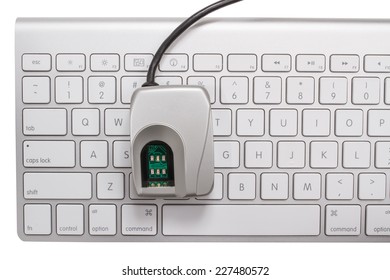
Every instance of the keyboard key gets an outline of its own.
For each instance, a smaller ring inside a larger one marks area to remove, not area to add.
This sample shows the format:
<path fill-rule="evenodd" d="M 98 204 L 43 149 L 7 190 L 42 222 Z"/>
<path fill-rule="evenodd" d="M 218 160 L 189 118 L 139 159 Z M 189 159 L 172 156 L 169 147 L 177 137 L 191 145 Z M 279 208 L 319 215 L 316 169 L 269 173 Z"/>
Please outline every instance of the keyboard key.
<path fill-rule="evenodd" d="M 136 89 L 140 88 L 146 81 L 146 77 L 122 77 L 121 82 L 121 99 L 122 103 L 126 104 L 130 104 L 132 96 Z"/>
<path fill-rule="evenodd" d="M 24 233 L 27 235 L 50 235 L 52 231 L 51 228 L 51 204 L 24 204 Z"/>
<path fill-rule="evenodd" d="M 369 168 L 370 166 L 370 142 L 344 142 L 343 145 L 343 164 L 344 168 Z"/>
<path fill-rule="evenodd" d="M 354 179 L 353 174 L 349 173 L 328 173 L 326 176 L 326 198 L 329 200 L 349 200 L 353 199 L 354 191 Z"/>
<path fill-rule="evenodd" d="M 183 84 L 183 80 L 182 77 L 178 76 L 157 76 L 156 78 L 156 82 L 160 85 L 164 85 L 168 86 L 173 85 L 181 85 Z"/>
<path fill-rule="evenodd" d="M 115 72 L 119 71 L 120 65 L 120 59 L 118 54 L 94 54 L 90 56 L 91 62 L 91 71 L 100 72 Z"/>
<path fill-rule="evenodd" d="M 294 199 L 301 200 L 317 200 L 321 198 L 321 175 L 318 173 L 298 173 L 294 174 Z"/>
<path fill-rule="evenodd" d="M 72 135 L 91 135 L 96 136 L 100 134 L 100 111 L 97 109 L 72 109 Z"/>
<path fill-rule="evenodd" d="M 232 131 L 232 114 L 230 109 L 213 109 L 212 112 L 213 124 L 213 128 L 214 136 L 227 136 L 231 135 Z"/>
<path fill-rule="evenodd" d="M 369 110 L 368 113 L 368 135 L 371 136 L 390 136 L 390 110 Z"/>
<path fill-rule="evenodd" d="M 239 109 L 238 111 L 237 109 L 237 135 L 242 136 L 260 136 L 264 135 L 264 110 Z"/>
<path fill-rule="evenodd" d="M 58 167 L 69 168 L 75 166 L 75 141 L 23 141 L 23 162 L 25 167 Z"/>
<path fill-rule="evenodd" d="M 83 77 L 66 77 L 60 76 L 62 77 L 56 77 L 55 82 L 55 95 L 56 103 L 63 104 L 75 104 L 82 103 L 84 98 L 83 89 Z"/>
<path fill-rule="evenodd" d="M 80 146 L 80 163 L 81 167 L 107 167 L 108 165 L 108 143 L 105 141 L 81 141 Z"/>
<path fill-rule="evenodd" d="M 257 56 L 254 54 L 232 54 L 228 55 L 228 70 L 231 72 L 255 72 L 257 69 Z"/>
<path fill-rule="evenodd" d="M 317 137 L 322 136 L 330 136 L 331 116 L 330 110 L 303 110 L 303 135 L 306 136 L 313 136 Z"/>
<path fill-rule="evenodd" d="M 364 70 L 365 72 L 376 73 L 389 73 L 390 71 L 390 55 L 366 55 L 364 59 Z"/>
<path fill-rule="evenodd" d="M 157 207 L 154 205 L 122 205 L 122 235 L 157 235 Z"/>
<path fill-rule="evenodd" d="M 386 104 L 390 104 L 390 78 L 386 78 L 385 81 L 385 102 Z"/>
<path fill-rule="evenodd" d="M 336 120 L 336 127 L 335 134 L 338 136 L 362 136 L 363 132 L 363 111 L 361 110 L 336 110 L 335 116 Z"/>
<path fill-rule="evenodd" d="M 296 60 L 297 66 L 296 64 L 297 72 L 324 72 L 326 67 L 325 56 L 323 55 L 297 55 Z"/>
<path fill-rule="evenodd" d="M 124 197 L 124 174 L 122 173 L 98 173 L 97 176 L 97 198 L 100 199 L 123 199 Z"/>
<path fill-rule="evenodd" d="M 23 77 L 22 88 L 23 98 L 23 102 L 26 103 L 30 104 L 49 103 L 50 101 L 50 78 L 48 77 Z"/>
<path fill-rule="evenodd" d="M 358 72 L 360 68 L 359 61 L 360 59 L 358 55 L 332 55 L 330 59 L 330 63 L 331 71 L 334 72 L 342 72 L 347 73 L 351 72 L 354 73 Z"/>
<path fill-rule="evenodd" d="M 90 77 L 88 80 L 88 99 L 89 103 L 96 104 L 111 104 L 116 102 L 116 77 Z"/>
<path fill-rule="evenodd" d="M 93 205 L 93 204 L 89 206 L 89 231 L 90 235 L 116 235 L 116 205 Z"/>
<path fill-rule="evenodd" d="M 244 104 L 248 102 L 249 82 L 247 77 L 221 77 L 221 103 L 228 104 Z"/>
<path fill-rule="evenodd" d="M 188 85 L 193 85 L 202 87 L 208 92 L 210 99 L 210 103 L 215 103 L 216 93 L 216 82 L 215 77 L 208 77 L 202 76 L 204 77 L 198 76 L 191 76 L 193 77 L 188 77 L 187 82 Z"/>
<path fill-rule="evenodd" d="M 312 143 L 311 141 L 310 152 L 310 166 L 313 168 L 336 168 L 338 164 L 338 143 L 329 141 L 330 142 L 321 142 L 313 141 Z"/>
<path fill-rule="evenodd" d="M 259 104 L 280 104 L 282 99 L 282 81 L 280 77 L 255 77 L 254 82 L 254 103 Z"/>
<path fill-rule="evenodd" d="M 105 134 L 109 136 L 129 136 L 130 134 L 130 109 L 106 109 L 105 112 Z"/>
<path fill-rule="evenodd" d="M 223 59 L 222 55 L 218 54 L 195 54 L 193 58 L 193 63 L 194 71 L 199 72 L 221 72 L 223 68 Z"/>
<path fill-rule="evenodd" d="M 355 104 L 379 104 L 380 100 L 380 79 L 378 78 L 353 78 L 352 85 L 352 102 Z"/>
<path fill-rule="evenodd" d="M 378 168 L 390 168 L 390 142 L 378 142 L 376 143 L 375 152 L 375 166 Z"/>
<path fill-rule="evenodd" d="M 80 72 L 85 71 L 86 66 L 85 63 L 86 59 L 84 54 L 58 54 L 56 57 L 56 63 L 57 71 L 62 72 Z"/>
<path fill-rule="evenodd" d="M 239 159 L 240 147 L 239 142 L 235 141 L 215 141 L 214 144 L 214 153 L 215 167 L 218 168 L 235 168 L 239 167 Z"/>
<path fill-rule="evenodd" d="M 164 205 L 162 211 L 162 234 L 170 236 L 192 235 L 213 236 L 268 236 L 272 235 L 287 236 L 315 236 L 320 234 L 320 207 L 317 205 Z M 254 220 L 247 217 L 256 217 Z M 204 215 L 205 211 L 209 214 Z"/>
<path fill-rule="evenodd" d="M 361 207 L 358 205 L 326 205 L 326 235 L 351 236 L 360 235 Z"/>
<path fill-rule="evenodd" d="M 287 110 L 275 109 L 271 109 L 270 112 L 270 136 L 296 136 L 298 131 L 298 114 L 297 110 L 291 109 Z"/>
<path fill-rule="evenodd" d="M 117 168 L 130 168 L 131 166 L 130 151 L 130 141 L 114 141 L 113 146 L 113 166 Z"/>
<path fill-rule="evenodd" d="M 262 56 L 262 70 L 265 72 L 290 72 L 291 70 L 291 56 L 286 54 L 287 55 L 270 54 L 266 54 Z"/>
<path fill-rule="evenodd" d="M 24 188 L 24 195 L 25 199 L 78 199 L 92 199 L 92 177 L 90 173 L 25 173 L 23 178 Z"/>
<path fill-rule="evenodd" d="M 292 104 L 310 104 L 314 103 L 314 79 L 310 77 L 288 77 L 287 80 L 287 103 Z"/>
<path fill-rule="evenodd" d="M 67 111 L 64 109 L 23 109 L 23 133 L 26 135 L 67 135 Z"/>
<path fill-rule="evenodd" d="M 23 71 L 38 72 L 47 72 L 51 70 L 51 55 L 49 54 L 24 54 L 22 57 L 22 67 Z"/>
<path fill-rule="evenodd" d="M 272 142 L 268 141 L 249 141 L 245 143 L 245 166 L 248 168 L 271 168 L 272 166 L 273 150 L 273 146 Z"/>
<path fill-rule="evenodd" d="M 360 174 L 359 175 L 359 199 L 366 200 L 381 200 L 385 199 L 386 195 L 386 175 L 382 173 L 362 173 Z"/>
<path fill-rule="evenodd" d="M 296 142 L 298 141 L 290 142 L 285 142 L 280 141 L 279 143 L 278 141 L 278 151 L 277 155 L 278 161 L 278 167 L 281 168 L 304 168 L 305 164 L 305 143 L 303 142 Z"/>
<path fill-rule="evenodd" d="M 373 235 L 382 236 L 390 236 L 390 205 L 368 205 L 366 208 L 366 234 L 370 236 L 375 236 Z"/>
<path fill-rule="evenodd" d="M 348 82 L 346 78 L 338 77 L 324 78 L 320 78 L 320 103 L 323 104 L 335 105 L 336 104 L 347 104 L 348 86 Z"/>
<path fill-rule="evenodd" d="M 84 235 L 84 206 L 75 204 L 57 204 L 57 235 Z"/>
<path fill-rule="evenodd" d="M 260 193 L 261 199 L 266 200 L 284 200 L 288 199 L 288 194 L 289 184 L 288 173 L 262 173 L 261 176 L 261 184 L 260 182 L 261 189 Z"/>
<path fill-rule="evenodd" d="M 129 72 L 147 72 L 153 58 L 153 54 L 126 54 L 125 57 L 125 70 Z"/>
<path fill-rule="evenodd" d="M 221 200 L 223 197 L 223 175 L 220 173 L 215 173 L 214 176 L 214 185 L 212 191 L 208 194 L 204 196 L 200 196 L 195 199 L 202 200 Z"/>
<path fill-rule="evenodd" d="M 162 72 L 184 72 L 188 71 L 188 56 L 185 54 L 164 54 L 159 65 L 159 70 Z"/>
<path fill-rule="evenodd" d="M 255 199 L 256 195 L 256 185 L 255 174 L 251 173 L 230 173 L 228 177 L 228 195 L 229 199 L 234 200 L 251 200 Z"/>

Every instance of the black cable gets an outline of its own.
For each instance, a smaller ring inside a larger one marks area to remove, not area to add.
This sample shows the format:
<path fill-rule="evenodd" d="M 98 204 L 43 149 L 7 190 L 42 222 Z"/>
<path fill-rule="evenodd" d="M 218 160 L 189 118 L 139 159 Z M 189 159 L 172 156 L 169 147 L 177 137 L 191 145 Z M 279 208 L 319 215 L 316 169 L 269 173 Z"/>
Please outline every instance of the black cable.
<path fill-rule="evenodd" d="M 210 5 L 194 14 L 178 26 L 165 40 L 161 45 L 157 51 L 149 67 L 147 75 L 147 81 L 143 85 L 143 87 L 152 86 L 159 86 L 155 81 L 155 75 L 159 64 L 163 56 L 166 51 L 177 38 L 191 26 L 202 18 L 211 13 L 226 6 L 233 4 L 237 2 L 244 1 L 242 0 L 222 0 Z"/>

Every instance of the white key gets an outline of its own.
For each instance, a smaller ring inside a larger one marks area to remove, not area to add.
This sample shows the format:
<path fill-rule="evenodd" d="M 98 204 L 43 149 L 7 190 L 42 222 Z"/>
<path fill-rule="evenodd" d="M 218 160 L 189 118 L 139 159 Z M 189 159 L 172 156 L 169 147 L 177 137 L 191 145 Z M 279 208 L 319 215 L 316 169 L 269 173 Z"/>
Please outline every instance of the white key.
<path fill-rule="evenodd" d="M 254 54 L 232 54 L 228 55 L 228 70 L 231 72 L 253 72 L 257 70 L 257 56 Z"/>
<path fill-rule="evenodd" d="M 98 109 L 73 109 L 72 112 L 72 134 L 75 135 L 99 135 L 100 131 L 100 113 Z"/>
<path fill-rule="evenodd" d="M 89 103 L 96 104 L 100 103 L 105 104 L 115 103 L 116 99 L 116 77 L 90 77 L 88 80 L 88 99 Z"/>
<path fill-rule="evenodd" d="M 153 58 L 153 54 L 126 54 L 125 57 L 125 70 L 131 72 L 147 72 L 150 65 Z"/>
<path fill-rule="evenodd" d="M 160 85 L 164 85 L 168 86 L 173 85 L 182 85 L 183 83 L 182 77 L 178 76 L 157 76 L 156 78 L 156 82 Z"/>
<path fill-rule="evenodd" d="M 375 173 L 377 174 L 369 173 L 363 173 L 359 174 L 359 199 L 366 200 L 381 200 L 385 199 L 386 195 L 386 175 L 382 173 Z"/>
<path fill-rule="evenodd" d="M 378 142 L 376 143 L 375 152 L 375 166 L 378 168 L 390 168 L 390 142 Z"/>
<path fill-rule="evenodd" d="M 379 104 L 380 100 L 380 79 L 378 78 L 353 78 L 352 85 L 352 100 L 353 104 Z"/>
<path fill-rule="evenodd" d="M 83 77 L 56 77 L 55 84 L 56 103 L 60 103 L 69 104 L 75 103 L 75 104 L 83 102 Z"/>
<path fill-rule="evenodd" d="M 57 235 L 84 235 L 84 205 L 66 204 L 57 204 Z"/>
<path fill-rule="evenodd" d="M 210 103 L 215 103 L 216 95 L 216 82 L 215 77 L 208 77 L 202 76 L 204 77 L 196 76 L 191 76 L 193 77 L 188 77 L 187 82 L 188 85 L 194 85 L 202 87 L 208 92 L 210 99 Z"/>
<path fill-rule="evenodd" d="M 359 56 L 355 55 L 332 55 L 330 61 L 331 72 L 358 72 L 360 67 L 359 62 Z"/>
<path fill-rule="evenodd" d="M 215 173 L 214 176 L 214 183 L 212 191 L 208 194 L 204 196 L 199 196 L 195 199 L 202 200 L 221 200 L 223 197 L 223 175 L 220 173 Z"/>
<path fill-rule="evenodd" d="M 272 236 L 276 235 L 283 236 L 315 236 L 320 234 L 320 207 L 317 205 L 164 205 L 162 211 L 162 233 L 165 235 L 174 235 L 178 236 L 187 235 L 192 236 L 196 235 L 209 236 Z M 250 219 L 247 217 L 255 217 L 255 219 Z M 208 215 L 204 215 L 207 210 Z"/>
<path fill-rule="evenodd" d="M 346 168 L 366 168 L 370 167 L 370 142 L 344 142 L 343 145 L 343 166 Z"/>
<path fill-rule="evenodd" d="M 310 104 L 314 103 L 314 78 L 308 77 L 291 77 L 287 78 L 287 103 L 292 104 Z"/>
<path fill-rule="evenodd" d="M 122 205 L 122 235 L 157 235 L 157 207 L 154 205 Z"/>
<path fill-rule="evenodd" d="M 64 109 L 23 109 L 23 133 L 26 135 L 67 135 L 67 111 Z"/>
<path fill-rule="evenodd" d="M 353 174 L 347 173 L 328 173 L 326 177 L 326 198 L 329 200 L 349 200 L 353 199 L 354 187 L 354 179 Z"/>
<path fill-rule="evenodd" d="M 164 54 L 159 65 L 159 70 L 163 72 L 184 72 L 188 71 L 188 56 L 184 54 Z"/>
<path fill-rule="evenodd" d="M 90 56 L 91 69 L 92 71 L 101 72 L 114 72 L 119 71 L 120 64 L 119 66 L 120 60 L 119 55 L 115 54 L 94 54 Z"/>
<path fill-rule="evenodd" d="M 122 103 L 126 104 L 130 104 L 132 96 L 136 89 L 141 88 L 142 86 L 146 81 L 146 77 L 133 77 L 125 76 L 127 77 L 122 77 L 121 82 L 121 99 Z"/>
<path fill-rule="evenodd" d="M 213 109 L 212 111 L 213 123 L 213 128 L 214 136 L 227 136 L 231 135 L 232 131 L 232 114 L 230 109 Z"/>
<path fill-rule="evenodd" d="M 291 56 L 289 55 L 282 55 L 274 54 L 276 55 L 270 54 L 266 54 L 262 56 L 262 70 L 265 72 L 287 72 L 291 71 Z"/>
<path fill-rule="evenodd" d="M 305 165 L 305 143 L 303 142 L 284 142 L 280 141 L 279 143 L 278 141 L 278 154 L 277 152 L 278 160 L 278 167 L 281 168 L 303 168 Z"/>
<path fill-rule="evenodd" d="M 222 55 L 218 54 L 195 54 L 193 58 L 193 63 L 194 71 L 199 72 L 218 72 L 222 71 L 223 67 L 223 59 Z"/>
<path fill-rule="evenodd" d="M 390 78 L 386 78 L 385 81 L 385 102 L 386 104 L 390 104 Z"/>
<path fill-rule="evenodd" d="M 298 131 L 297 127 L 298 123 L 298 112 L 292 109 L 290 110 L 272 109 L 270 112 L 270 136 L 296 136 Z"/>
<path fill-rule="evenodd" d="M 113 146 L 113 166 L 117 168 L 129 168 L 131 167 L 130 148 L 130 141 L 114 141 Z"/>
<path fill-rule="evenodd" d="M 22 57 L 22 67 L 23 71 L 42 72 L 50 71 L 51 69 L 51 56 L 48 54 L 24 54 Z"/>
<path fill-rule="evenodd" d="M 89 231 L 90 235 L 116 235 L 116 205 L 89 205 Z"/>
<path fill-rule="evenodd" d="M 50 78 L 48 77 L 23 77 L 22 87 L 23 101 L 25 103 L 32 104 L 45 103 L 49 103 L 50 101 Z"/>
<path fill-rule="evenodd" d="M 23 178 L 24 196 L 27 199 L 91 199 L 92 195 L 92 177 L 90 173 L 25 173 Z"/>
<path fill-rule="evenodd" d="M 251 200 L 255 199 L 256 195 L 256 185 L 255 174 L 251 173 L 230 173 L 228 177 L 228 198 L 232 200 Z"/>
<path fill-rule="evenodd" d="M 364 59 L 364 68 L 365 72 L 376 73 L 389 73 L 390 71 L 390 55 L 366 55 Z"/>
<path fill-rule="evenodd" d="M 272 168 L 273 148 L 272 142 L 268 141 L 249 141 L 245 143 L 245 166 L 248 168 Z"/>
<path fill-rule="evenodd" d="M 321 175 L 317 173 L 298 173 L 294 174 L 294 199 L 303 200 L 317 200 L 321 198 Z"/>
<path fill-rule="evenodd" d="M 388 110 L 369 110 L 368 113 L 368 135 L 371 136 L 390 136 L 390 110 L 386 109 Z"/>
<path fill-rule="evenodd" d="M 214 153 L 215 167 L 218 168 L 237 168 L 239 165 L 239 157 L 240 147 L 239 142 L 235 141 L 215 141 L 214 144 Z"/>
<path fill-rule="evenodd" d="M 331 115 L 330 110 L 303 110 L 303 135 L 306 136 L 329 136 L 330 134 Z"/>
<path fill-rule="evenodd" d="M 311 142 L 310 153 L 310 166 L 313 168 L 336 168 L 338 164 L 338 143 L 336 142 Z"/>
<path fill-rule="evenodd" d="M 255 77 L 254 82 L 254 103 L 259 104 L 280 104 L 282 100 L 282 81 L 280 77 Z"/>
<path fill-rule="evenodd" d="M 130 109 L 106 109 L 105 112 L 105 133 L 106 135 L 115 136 L 129 136 L 130 134 Z"/>
<path fill-rule="evenodd" d="M 366 209 L 366 234 L 370 236 L 376 235 L 381 236 L 390 236 L 390 205 L 368 205 Z"/>
<path fill-rule="evenodd" d="M 248 102 L 248 89 L 249 83 L 247 77 L 221 77 L 221 103 L 228 104 L 244 104 Z"/>
<path fill-rule="evenodd" d="M 86 59 L 84 54 L 58 54 L 56 57 L 56 65 L 57 71 L 62 72 L 80 72 L 85 71 L 86 66 L 85 63 Z"/>
<path fill-rule="evenodd" d="M 97 198 L 100 199 L 123 199 L 124 197 L 124 174 L 122 173 L 98 173 L 97 176 Z"/>
<path fill-rule="evenodd" d="M 75 166 L 75 141 L 23 141 L 23 155 L 24 159 L 23 163 L 25 167 L 63 167 L 63 168 Z"/>
<path fill-rule="evenodd" d="M 254 110 L 248 109 L 239 109 L 241 110 L 237 110 L 237 135 L 242 136 L 260 136 L 264 135 L 264 110 L 258 110 L 252 109 Z"/>
<path fill-rule="evenodd" d="M 320 80 L 320 96 L 319 100 L 321 104 L 347 104 L 348 87 L 348 83 L 347 78 L 339 77 L 334 77 L 328 78 L 323 76 Z"/>
<path fill-rule="evenodd" d="M 81 156 L 80 163 L 82 167 L 107 167 L 108 165 L 108 143 L 105 141 L 82 141 L 80 145 L 80 154 Z"/>
<path fill-rule="evenodd" d="M 326 235 L 351 236 L 360 235 L 361 208 L 359 205 L 326 205 Z"/>
<path fill-rule="evenodd" d="M 288 195 L 289 183 L 288 174 L 284 173 L 262 173 L 261 176 L 261 190 L 260 195 L 261 193 L 261 199 L 266 200 L 284 200 L 288 199 Z"/>
<path fill-rule="evenodd" d="M 336 125 L 335 134 L 338 136 L 361 136 L 363 133 L 363 111 L 361 110 L 336 110 L 335 116 L 336 120 Z"/>
<path fill-rule="evenodd" d="M 300 72 L 324 72 L 326 63 L 325 60 L 325 56 L 323 55 L 297 55 L 296 59 L 296 63 L 297 71 Z"/>
<path fill-rule="evenodd" d="M 27 235 L 50 235 L 52 231 L 51 228 L 51 204 L 24 204 L 24 233 Z"/>

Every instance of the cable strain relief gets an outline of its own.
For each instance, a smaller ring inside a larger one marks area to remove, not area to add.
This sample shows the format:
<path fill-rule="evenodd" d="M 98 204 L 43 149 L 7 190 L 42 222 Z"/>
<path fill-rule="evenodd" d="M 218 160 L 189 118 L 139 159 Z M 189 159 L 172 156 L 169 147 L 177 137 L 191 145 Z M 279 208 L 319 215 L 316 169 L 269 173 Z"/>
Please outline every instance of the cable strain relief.
<path fill-rule="evenodd" d="M 141 86 L 144 87 L 159 86 L 159 84 L 153 81 L 149 82 L 146 82 Z"/>

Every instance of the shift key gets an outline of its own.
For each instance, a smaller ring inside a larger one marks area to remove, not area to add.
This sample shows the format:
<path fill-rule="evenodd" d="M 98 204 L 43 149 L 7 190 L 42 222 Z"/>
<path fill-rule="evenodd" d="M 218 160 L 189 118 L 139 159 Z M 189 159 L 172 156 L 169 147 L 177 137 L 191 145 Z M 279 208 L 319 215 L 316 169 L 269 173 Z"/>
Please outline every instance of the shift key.
<path fill-rule="evenodd" d="M 75 141 L 24 141 L 23 146 L 24 167 L 75 167 Z"/>

